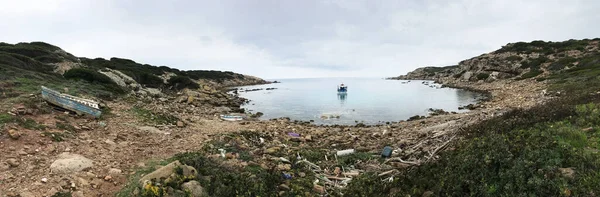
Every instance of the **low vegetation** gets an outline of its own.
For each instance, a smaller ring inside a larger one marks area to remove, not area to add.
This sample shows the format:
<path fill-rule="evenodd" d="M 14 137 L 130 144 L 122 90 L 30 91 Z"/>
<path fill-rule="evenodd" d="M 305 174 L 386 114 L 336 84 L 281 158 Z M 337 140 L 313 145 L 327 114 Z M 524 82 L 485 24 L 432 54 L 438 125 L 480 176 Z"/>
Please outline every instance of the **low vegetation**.
<path fill-rule="evenodd" d="M 154 112 L 150 110 L 146 109 L 141 106 L 135 106 L 131 108 L 131 112 L 132 112 L 142 120 L 145 122 L 150 123 L 157 125 L 170 125 L 168 124 L 174 125 L 179 119 L 176 117 L 172 115 L 163 113 Z"/>

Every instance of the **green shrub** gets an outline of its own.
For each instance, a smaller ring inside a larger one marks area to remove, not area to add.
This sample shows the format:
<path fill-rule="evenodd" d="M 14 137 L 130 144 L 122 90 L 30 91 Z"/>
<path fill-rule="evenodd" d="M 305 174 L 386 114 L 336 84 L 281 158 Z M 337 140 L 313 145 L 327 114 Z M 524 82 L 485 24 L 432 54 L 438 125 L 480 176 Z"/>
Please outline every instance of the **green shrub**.
<path fill-rule="evenodd" d="M 596 129 L 585 132 L 583 128 L 600 126 L 600 107 L 596 104 L 579 105 L 575 108 L 573 104 L 592 101 L 598 103 L 598 98 L 584 96 L 553 101 L 527 110 L 516 110 L 471 126 L 464 130 L 465 140 L 457 143 L 455 150 L 441 153 L 438 161 L 425 164 L 407 171 L 392 183 L 380 182 L 379 177 L 372 175 L 364 175 L 351 184 L 361 185 L 364 191 L 348 189 L 353 192 L 365 192 L 364 195 L 373 196 L 385 196 L 393 191 L 400 192 L 393 195 L 401 196 L 410 195 L 419 196 L 429 190 L 436 196 L 588 196 L 600 192 L 600 174 L 597 170 L 600 166 L 600 155 L 588 150 L 598 150 L 600 146 L 598 142 L 600 131 Z M 575 170 L 575 176 L 571 178 L 561 174 L 560 168 L 570 168 Z M 368 184 L 374 187 L 363 186 Z"/>
<path fill-rule="evenodd" d="M 175 155 L 172 159 L 174 160 L 178 160 L 183 164 L 191 166 L 198 170 L 199 174 L 209 177 L 209 179 L 198 179 L 198 180 L 208 193 L 211 196 L 277 196 L 277 186 L 279 186 L 283 180 L 282 176 L 273 170 L 264 170 L 259 167 L 257 168 L 252 168 L 252 173 L 244 173 L 245 170 L 239 170 L 229 169 L 208 158 L 201 153 L 193 152 L 189 153 L 183 153 Z"/>
<path fill-rule="evenodd" d="M 524 59 L 523 58 L 523 57 L 515 55 L 511 56 L 510 56 L 506 58 L 507 61 L 514 62 L 518 62 Z"/>
<path fill-rule="evenodd" d="M 189 77 L 185 76 L 173 76 L 175 77 L 171 77 L 168 81 L 168 84 L 178 90 L 185 89 L 183 88 L 195 89 L 199 88 L 199 86 L 196 82 L 192 81 Z"/>
<path fill-rule="evenodd" d="M 94 95 L 100 98 L 110 100 L 115 96 L 112 94 L 117 94 L 117 95 L 126 93 L 126 90 L 118 85 L 111 79 L 107 76 L 100 73 L 96 71 L 84 68 L 74 68 L 67 71 L 63 76 L 67 79 L 73 79 L 86 81 L 93 84 L 97 84 L 102 86 L 102 89 L 97 89 L 88 90 Z"/>
<path fill-rule="evenodd" d="M 485 79 L 489 78 L 489 74 L 487 73 L 478 73 L 476 76 L 477 80 L 487 80 Z"/>
<path fill-rule="evenodd" d="M 548 61 L 549 61 L 549 59 L 545 57 L 542 56 L 534 59 L 531 59 L 522 63 L 521 68 L 526 68 L 539 69 L 541 65 L 542 64 Z"/>
<path fill-rule="evenodd" d="M 573 63 L 577 61 L 577 59 L 572 57 L 564 57 L 553 63 L 548 66 L 548 69 L 554 71 L 561 70 L 565 68 L 567 66 L 573 66 Z"/>
<path fill-rule="evenodd" d="M 543 73 L 543 71 L 536 69 L 532 69 L 532 70 L 526 73 L 525 73 L 518 78 L 517 79 L 517 80 L 521 80 L 530 78 L 535 77 Z"/>
<path fill-rule="evenodd" d="M 79 79 L 94 83 L 109 84 L 114 84 L 115 82 L 107 76 L 100 73 L 96 71 L 84 68 L 74 68 L 65 72 L 63 76 L 67 79 Z"/>
<path fill-rule="evenodd" d="M 143 73 L 139 75 L 139 78 L 138 83 L 145 85 L 146 87 L 157 88 L 162 87 L 164 84 L 164 80 L 159 77 L 155 75 L 148 73 Z"/>

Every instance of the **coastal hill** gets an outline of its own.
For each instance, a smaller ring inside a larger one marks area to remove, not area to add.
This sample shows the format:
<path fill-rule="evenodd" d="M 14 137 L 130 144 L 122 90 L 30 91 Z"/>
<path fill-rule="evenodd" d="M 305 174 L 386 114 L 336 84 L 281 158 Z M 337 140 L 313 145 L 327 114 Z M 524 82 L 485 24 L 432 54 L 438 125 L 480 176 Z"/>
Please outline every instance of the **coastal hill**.
<path fill-rule="evenodd" d="M 520 80 L 532 78 L 538 81 L 543 81 L 547 79 L 555 79 L 565 75 L 571 75 L 575 73 L 581 73 L 591 69 L 596 69 L 597 64 L 600 60 L 600 49 L 599 47 L 600 39 L 572 40 L 557 42 L 534 41 L 528 43 L 524 42 L 510 43 L 495 51 L 459 62 L 458 65 L 442 67 L 426 67 L 420 68 L 401 76 L 390 78 L 393 79 L 417 79 L 436 80 L 445 84 L 468 81 L 472 82 L 483 81 L 488 82 L 505 79 L 516 80 Z M 599 73 L 589 73 L 590 76 Z"/>
<path fill-rule="evenodd" d="M 72 87 L 75 94 L 85 94 L 89 96 L 105 99 L 113 99 L 125 93 L 133 92 L 137 94 L 153 95 L 181 90 L 185 88 L 198 88 L 206 86 L 211 89 L 232 86 L 260 84 L 268 83 L 260 78 L 229 72 L 206 70 L 197 70 L 185 71 L 165 66 L 156 66 L 138 63 L 132 60 L 114 57 L 109 59 L 77 57 L 56 46 L 42 42 L 33 42 L 13 44 L 0 43 L 0 79 L 5 87 L 12 85 L 20 86 L 27 85 L 31 88 L 35 85 L 45 85 L 51 87 L 57 87 L 74 82 L 77 86 Z M 65 84 L 69 79 L 71 82 Z"/>

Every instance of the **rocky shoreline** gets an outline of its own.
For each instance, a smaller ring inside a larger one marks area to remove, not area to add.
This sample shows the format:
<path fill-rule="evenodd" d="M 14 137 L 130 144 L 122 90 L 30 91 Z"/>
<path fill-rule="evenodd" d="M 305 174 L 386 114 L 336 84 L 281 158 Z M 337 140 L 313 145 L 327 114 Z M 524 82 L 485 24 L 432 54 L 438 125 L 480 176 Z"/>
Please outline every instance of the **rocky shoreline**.
<path fill-rule="evenodd" d="M 103 120 L 93 120 L 61 115 L 56 113 L 18 116 L 22 118 L 29 118 L 48 127 L 53 132 L 62 133 L 58 123 L 68 123 L 76 134 L 71 138 L 66 137 L 59 142 L 45 136 L 36 135 L 34 130 L 22 130 L 18 140 L 3 139 L 0 147 L 3 151 L 3 159 L 14 158 L 17 162 L 3 168 L 1 176 L 4 183 L 0 189 L 7 194 L 32 194 L 40 196 L 59 191 L 70 191 L 81 192 L 84 196 L 97 195 L 114 195 L 127 180 L 128 174 L 133 173 L 150 160 L 165 159 L 181 152 L 196 151 L 206 144 L 221 138 L 220 136 L 236 133 L 240 131 L 250 131 L 273 139 L 266 145 L 250 151 L 256 160 L 242 161 L 238 158 L 227 158 L 221 162 L 241 164 L 255 163 L 266 168 L 276 168 L 282 162 L 270 160 L 277 155 L 289 159 L 300 150 L 309 149 L 327 150 L 322 154 L 333 157 L 336 151 L 352 149 L 361 154 L 378 155 L 386 145 L 394 149 L 391 158 L 401 158 L 384 163 L 354 166 L 357 173 L 373 172 L 382 173 L 392 170 L 391 177 L 399 169 L 408 167 L 430 160 L 431 152 L 440 151 L 441 145 L 450 140 L 459 140 L 457 133 L 461 128 L 485 119 L 499 115 L 511 109 L 531 107 L 550 98 L 539 93 L 546 87 L 543 83 L 528 81 L 498 81 L 490 83 L 464 83 L 459 86 L 490 92 L 492 99 L 479 103 L 481 107 L 465 113 L 451 114 L 442 114 L 413 121 L 404 121 L 380 125 L 352 125 L 320 126 L 302 122 L 295 122 L 285 118 L 265 121 L 250 120 L 239 122 L 229 122 L 220 120 L 218 114 L 233 112 L 244 102 L 242 98 L 213 89 L 207 88 L 200 91 L 182 92 L 173 97 L 149 98 L 140 101 L 125 99 L 107 102 L 113 115 Z M 56 173 L 50 166 L 57 161 L 57 156 L 65 152 L 72 153 L 93 161 L 93 166 L 83 169 L 76 169 L 67 174 Z M 178 117 L 179 121 L 168 124 L 157 124 L 139 117 L 131 111 L 134 105 L 157 114 L 167 114 Z M 345 177 L 340 174 L 336 174 L 333 166 L 327 171 L 326 175 Z M 285 152 L 270 153 L 271 147 L 278 147 Z M 292 139 L 288 133 L 296 133 L 300 136 Z M 328 162 L 312 161 L 311 162 L 325 165 Z M 325 185 L 324 190 L 329 191 L 333 189 Z M 282 167 L 281 172 L 288 170 Z M 118 169 L 123 173 L 115 173 Z"/>

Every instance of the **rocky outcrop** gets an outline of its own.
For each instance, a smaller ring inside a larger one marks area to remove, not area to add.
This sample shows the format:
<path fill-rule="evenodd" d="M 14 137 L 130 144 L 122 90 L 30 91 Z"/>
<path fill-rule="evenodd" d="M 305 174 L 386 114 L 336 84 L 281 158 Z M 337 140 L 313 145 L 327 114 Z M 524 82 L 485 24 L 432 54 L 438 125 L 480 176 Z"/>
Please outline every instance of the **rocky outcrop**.
<path fill-rule="evenodd" d="M 460 82 L 469 82 L 482 81 L 489 82 L 502 79 L 521 79 L 538 77 L 543 77 L 562 70 L 575 68 L 584 57 L 596 55 L 599 51 L 599 39 L 592 40 L 572 40 L 561 42 L 550 42 L 536 41 L 529 43 L 511 43 L 494 52 L 488 53 L 469 59 L 461 61 L 457 66 L 437 67 L 427 67 L 419 68 L 402 76 L 390 78 L 390 79 L 409 80 L 435 80 L 442 83 L 449 84 Z"/>

